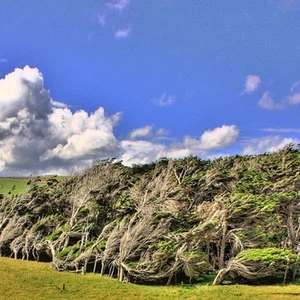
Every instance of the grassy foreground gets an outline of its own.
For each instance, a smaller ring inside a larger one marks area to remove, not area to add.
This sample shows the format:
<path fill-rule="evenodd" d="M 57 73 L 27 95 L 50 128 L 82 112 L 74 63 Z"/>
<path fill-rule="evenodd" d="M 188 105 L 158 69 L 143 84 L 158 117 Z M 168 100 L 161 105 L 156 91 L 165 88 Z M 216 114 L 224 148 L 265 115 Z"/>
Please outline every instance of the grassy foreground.
<path fill-rule="evenodd" d="M 64 272 L 60 273 L 51 269 L 49 263 L 40 263 L 16 260 L 5 258 L 0 258 L 0 299 L 10 300 L 27 299 L 124 299 L 128 299 L 132 300 L 137 299 L 173 299 L 199 299 L 203 300 L 218 299 L 258 299 L 262 300 L 267 299 L 300 299 L 300 286 L 293 285 L 283 286 L 261 286 L 257 287 L 249 286 L 191 286 L 185 285 L 172 287 L 142 286 L 121 283 L 115 280 L 97 275 L 82 275 Z M 65 290 L 62 289 L 65 284 Z"/>

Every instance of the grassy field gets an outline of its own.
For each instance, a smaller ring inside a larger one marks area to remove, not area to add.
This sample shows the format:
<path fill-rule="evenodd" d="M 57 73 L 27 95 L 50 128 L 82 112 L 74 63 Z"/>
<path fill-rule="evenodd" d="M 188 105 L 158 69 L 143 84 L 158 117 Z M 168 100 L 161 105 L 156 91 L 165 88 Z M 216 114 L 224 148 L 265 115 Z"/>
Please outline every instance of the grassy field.
<path fill-rule="evenodd" d="M 43 299 L 108 299 L 128 299 L 132 300 L 139 299 L 149 300 L 154 299 L 187 299 L 194 300 L 199 299 L 203 300 L 220 299 L 257 299 L 261 300 L 268 299 L 300 299 L 300 286 L 293 285 L 283 286 L 260 286 L 258 287 L 237 285 L 229 286 L 205 286 L 201 285 L 193 286 L 184 285 L 172 287 L 144 286 L 140 286 L 132 284 L 125 284 L 109 278 L 98 275 L 82 275 L 64 272 L 57 272 L 51 269 L 49 263 L 40 263 L 23 261 L 6 258 L 0 258 L 0 299 L 6 300 Z M 62 289 L 64 284 L 65 290 Z"/>
<path fill-rule="evenodd" d="M 4 178 L 0 178 L 0 193 L 5 195 L 9 193 L 13 195 L 14 195 L 18 194 L 24 190 L 26 186 L 27 178 L 8 178 L 2 177 Z"/>
<path fill-rule="evenodd" d="M 15 177 L 17 178 L 9 177 L 0 177 L 0 194 L 7 195 L 7 194 L 16 195 L 24 191 L 28 178 L 26 177 Z M 52 176 L 41 176 L 41 184 L 43 184 L 45 180 Z M 54 177 L 58 180 L 62 180 L 66 177 L 62 176 L 61 176 Z"/>

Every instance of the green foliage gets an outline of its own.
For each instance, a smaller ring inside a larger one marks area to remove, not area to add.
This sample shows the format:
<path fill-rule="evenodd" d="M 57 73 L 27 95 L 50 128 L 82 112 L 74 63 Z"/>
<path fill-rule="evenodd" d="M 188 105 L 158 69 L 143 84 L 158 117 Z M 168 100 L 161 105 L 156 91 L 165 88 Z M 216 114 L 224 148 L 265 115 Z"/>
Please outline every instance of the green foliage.
<path fill-rule="evenodd" d="M 63 232 L 62 229 L 59 229 L 55 230 L 49 235 L 45 238 L 45 240 L 54 241 L 58 239 L 62 233 Z"/>
<path fill-rule="evenodd" d="M 57 253 L 57 257 L 60 259 L 65 260 L 65 259 L 69 260 L 73 260 L 74 259 L 81 253 L 80 250 L 80 245 L 76 244 L 72 246 L 69 246 L 65 248 L 61 251 Z"/>
<path fill-rule="evenodd" d="M 285 261 L 288 259 L 293 260 L 297 260 L 297 255 L 292 253 L 290 250 L 285 250 L 278 248 L 274 248 L 270 247 L 272 248 L 254 249 L 250 249 L 242 251 L 237 257 L 237 258 L 240 262 L 249 261 L 262 262 L 268 264 L 272 263 L 272 262 L 284 260 Z"/>
<path fill-rule="evenodd" d="M 174 256 L 175 255 L 177 250 L 179 246 L 178 244 L 171 240 L 167 241 L 162 241 L 156 245 L 153 246 L 155 250 L 156 249 L 162 251 L 172 256 Z"/>

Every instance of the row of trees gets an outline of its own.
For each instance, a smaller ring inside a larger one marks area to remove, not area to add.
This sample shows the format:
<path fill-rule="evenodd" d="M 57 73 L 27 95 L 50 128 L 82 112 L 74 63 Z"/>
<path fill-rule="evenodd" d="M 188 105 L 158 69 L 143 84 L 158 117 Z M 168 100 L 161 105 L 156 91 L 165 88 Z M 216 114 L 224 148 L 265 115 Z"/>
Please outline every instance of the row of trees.
<path fill-rule="evenodd" d="M 176 160 L 165 159 L 146 165 L 138 165 L 130 168 L 112 160 L 100 161 L 83 173 L 72 176 L 61 182 L 52 177 L 43 185 L 39 184 L 39 178 L 31 178 L 27 189 L 22 195 L 3 198 L 0 203 L 0 254 L 17 258 L 51 261 L 55 269 L 107 274 L 126 282 L 171 284 L 184 281 L 195 282 L 210 274 L 216 274 L 214 284 L 220 284 L 226 278 L 234 282 L 251 283 L 289 281 L 298 276 L 298 263 L 300 220 L 300 160 L 299 149 L 289 145 L 279 152 L 254 156 L 233 156 L 207 161 L 194 157 Z"/>

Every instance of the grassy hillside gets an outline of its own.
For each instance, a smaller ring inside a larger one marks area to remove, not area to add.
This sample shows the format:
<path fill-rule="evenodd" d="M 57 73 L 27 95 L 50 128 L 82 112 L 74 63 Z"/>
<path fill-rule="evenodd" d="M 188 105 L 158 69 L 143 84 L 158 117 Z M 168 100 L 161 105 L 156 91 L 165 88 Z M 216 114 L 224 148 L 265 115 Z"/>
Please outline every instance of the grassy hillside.
<path fill-rule="evenodd" d="M 17 178 L 11 177 L 0 177 L 0 194 L 6 195 L 9 194 L 13 195 L 17 195 L 25 191 L 29 177 L 15 177 Z M 53 177 L 49 175 L 45 176 L 41 176 L 41 180 L 40 185 L 45 184 L 47 179 Z M 56 176 L 57 181 L 58 180 L 62 180 L 67 177 L 61 176 Z"/>
<path fill-rule="evenodd" d="M 6 195 L 9 193 L 13 195 L 15 195 L 19 194 L 24 191 L 28 178 L 9 178 L 1 177 L 0 180 L 0 194 Z"/>
<path fill-rule="evenodd" d="M 254 287 L 238 285 L 228 286 L 188 286 L 184 285 L 173 287 L 143 286 L 131 284 L 124 284 L 114 279 L 98 276 L 100 275 L 85 275 L 62 272 L 56 272 L 50 268 L 49 263 L 40 263 L 16 260 L 5 258 L 0 258 L 0 277 L 1 281 L 0 288 L 0 299 L 6 300 L 43 299 L 107 299 L 112 300 L 117 299 L 129 300 L 142 299 L 148 300 L 155 299 L 174 300 L 178 299 L 182 300 L 187 299 L 193 300 L 200 299 L 204 300 L 223 299 L 258 299 L 262 300 L 269 299 L 275 300 L 286 299 L 299 299 L 300 291 L 300 286 L 291 285 L 283 287 L 279 286 L 274 286 Z M 65 284 L 65 290 L 62 289 Z"/>

